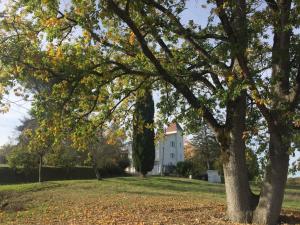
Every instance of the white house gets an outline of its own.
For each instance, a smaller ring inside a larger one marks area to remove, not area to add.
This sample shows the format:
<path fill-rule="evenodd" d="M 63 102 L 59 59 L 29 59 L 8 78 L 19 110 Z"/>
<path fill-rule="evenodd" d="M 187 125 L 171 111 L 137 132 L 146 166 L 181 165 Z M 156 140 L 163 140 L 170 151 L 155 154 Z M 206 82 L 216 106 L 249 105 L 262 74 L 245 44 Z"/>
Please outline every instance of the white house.
<path fill-rule="evenodd" d="M 154 175 L 158 175 L 164 173 L 171 166 L 175 166 L 180 161 L 184 161 L 184 156 L 183 135 L 183 131 L 178 123 L 171 123 L 167 128 L 163 137 L 157 142 L 155 149 L 155 159 L 154 166 L 153 170 L 147 174 Z M 132 142 L 128 142 L 125 147 L 128 152 L 128 157 L 131 163 L 130 167 L 126 168 L 129 173 L 136 173 L 135 169 L 133 165 L 132 156 Z"/>

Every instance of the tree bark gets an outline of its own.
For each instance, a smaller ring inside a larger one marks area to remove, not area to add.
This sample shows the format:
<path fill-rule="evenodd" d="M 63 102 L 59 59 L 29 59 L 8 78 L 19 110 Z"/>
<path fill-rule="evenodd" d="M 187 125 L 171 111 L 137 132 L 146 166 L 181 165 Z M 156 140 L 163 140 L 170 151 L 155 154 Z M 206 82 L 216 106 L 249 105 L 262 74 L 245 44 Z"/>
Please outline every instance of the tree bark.
<path fill-rule="evenodd" d="M 98 168 L 96 164 L 94 162 L 93 167 L 97 180 L 102 180 L 102 178 Z"/>
<path fill-rule="evenodd" d="M 245 130 L 246 102 L 246 97 L 244 92 L 235 102 L 230 103 L 231 110 L 229 112 L 227 121 L 229 121 L 228 128 L 222 133 L 217 135 L 221 146 L 223 158 L 223 168 L 224 172 L 227 206 L 227 214 L 230 220 L 234 222 L 244 223 L 248 223 L 252 221 L 253 209 L 255 206 L 255 199 L 250 189 L 247 170 L 245 152 L 245 142 L 243 139 L 243 133 Z"/>
<path fill-rule="evenodd" d="M 225 180 L 225 184 L 227 205 L 227 212 L 228 216 L 231 221 L 243 223 L 247 223 L 251 222 L 252 218 L 252 206 L 251 199 L 252 195 L 249 184 L 248 180 L 246 164 L 244 156 L 243 144 L 238 140 L 233 140 L 229 150 L 230 154 L 227 162 L 223 163 L 223 167 Z"/>
<path fill-rule="evenodd" d="M 40 156 L 39 159 L 39 183 L 43 182 L 42 181 L 42 174 L 43 160 L 43 155 L 38 155 Z"/>
<path fill-rule="evenodd" d="M 269 156 L 269 161 L 266 170 L 263 184 L 258 206 L 254 212 L 253 222 L 259 224 L 274 225 L 278 223 L 278 219 L 280 215 L 284 195 L 284 191 L 287 178 L 288 169 L 289 163 L 289 157 L 288 153 L 289 142 L 285 140 L 276 132 L 270 131 Z"/>

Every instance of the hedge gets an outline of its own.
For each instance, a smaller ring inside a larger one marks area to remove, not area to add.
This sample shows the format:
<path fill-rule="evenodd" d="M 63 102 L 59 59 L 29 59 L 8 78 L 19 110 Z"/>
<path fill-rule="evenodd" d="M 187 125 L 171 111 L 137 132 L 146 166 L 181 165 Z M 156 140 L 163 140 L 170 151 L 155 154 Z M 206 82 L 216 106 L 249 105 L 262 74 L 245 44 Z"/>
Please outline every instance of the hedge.
<path fill-rule="evenodd" d="M 96 178 L 93 168 L 89 167 L 74 167 L 70 168 L 58 167 L 48 167 L 44 166 L 42 172 L 42 177 L 43 181 L 63 180 L 88 179 L 92 179 Z M 0 167 L 0 184 L 12 184 L 16 183 L 37 182 L 38 180 L 38 169 L 36 169 L 29 171 L 20 170 L 8 167 Z M 126 175 L 125 172 L 118 168 L 108 168 L 106 169 L 101 169 L 100 172 L 102 177 L 106 177 L 121 176 Z"/>

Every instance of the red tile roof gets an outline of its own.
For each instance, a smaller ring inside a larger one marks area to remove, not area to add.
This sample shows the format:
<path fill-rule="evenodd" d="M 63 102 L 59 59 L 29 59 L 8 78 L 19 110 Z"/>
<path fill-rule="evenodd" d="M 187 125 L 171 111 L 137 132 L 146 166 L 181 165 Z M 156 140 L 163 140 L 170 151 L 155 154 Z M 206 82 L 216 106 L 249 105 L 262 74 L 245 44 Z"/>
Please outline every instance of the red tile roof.
<path fill-rule="evenodd" d="M 167 134 L 168 133 L 174 133 L 178 131 L 183 131 L 183 130 L 177 122 L 173 123 L 171 123 L 167 128 L 165 133 Z"/>

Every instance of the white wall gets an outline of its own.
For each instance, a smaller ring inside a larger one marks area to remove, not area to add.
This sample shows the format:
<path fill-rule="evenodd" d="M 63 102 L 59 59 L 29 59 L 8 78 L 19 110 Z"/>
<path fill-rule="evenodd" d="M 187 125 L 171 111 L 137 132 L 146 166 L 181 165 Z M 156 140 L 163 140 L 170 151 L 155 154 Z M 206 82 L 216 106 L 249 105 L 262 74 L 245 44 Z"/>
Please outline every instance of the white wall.
<path fill-rule="evenodd" d="M 176 133 L 169 134 L 165 136 L 159 141 L 155 147 L 155 164 L 153 169 L 149 174 L 153 175 L 157 175 L 161 173 L 162 166 L 174 165 L 175 166 L 180 161 L 184 161 L 184 152 L 183 139 L 183 135 L 181 131 L 179 131 Z M 127 147 L 128 151 L 128 156 L 132 163 L 132 146 L 130 143 Z M 129 172 L 135 172 L 133 165 L 132 165 L 126 170 Z"/>
<path fill-rule="evenodd" d="M 177 132 L 177 133 L 168 134 L 161 140 L 157 146 L 157 149 L 159 149 L 159 157 L 158 159 L 161 165 L 165 166 L 170 165 L 175 165 L 180 161 L 184 161 L 184 153 L 183 140 L 183 136 L 181 132 Z"/>

